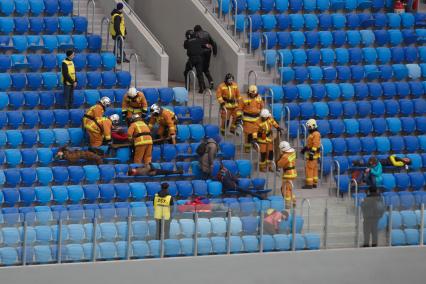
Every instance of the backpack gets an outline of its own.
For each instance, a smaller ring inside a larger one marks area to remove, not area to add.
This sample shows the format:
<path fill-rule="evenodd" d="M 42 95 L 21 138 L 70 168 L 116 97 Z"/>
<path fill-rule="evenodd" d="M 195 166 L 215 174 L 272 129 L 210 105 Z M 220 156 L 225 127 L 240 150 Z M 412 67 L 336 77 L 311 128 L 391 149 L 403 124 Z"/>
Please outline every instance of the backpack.
<path fill-rule="evenodd" d="M 207 151 L 207 146 L 209 143 L 213 143 L 216 144 L 215 142 L 209 142 L 206 140 L 202 142 L 201 142 L 197 148 L 196 149 L 196 153 L 200 156 L 204 155 Z"/>

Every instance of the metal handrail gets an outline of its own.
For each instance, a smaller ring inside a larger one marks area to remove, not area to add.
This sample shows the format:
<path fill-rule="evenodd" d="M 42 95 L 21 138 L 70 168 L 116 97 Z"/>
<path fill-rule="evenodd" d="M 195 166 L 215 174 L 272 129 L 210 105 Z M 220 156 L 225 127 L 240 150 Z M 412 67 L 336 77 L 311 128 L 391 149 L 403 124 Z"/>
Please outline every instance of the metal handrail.
<path fill-rule="evenodd" d="M 205 103 L 205 99 L 206 93 L 208 94 L 209 98 L 209 102 L 208 111 L 209 109 L 208 118 L 208 123 L 211 124 L 212 107 L 213 103 L 213 94 L 211 90 L 210 89 L 206 89 L 204 92 L 202 100 L 203 100 L 203 109 L 205 110 L 206 108 Z"/>
<path fill-rule="evenodd" d="M 139 57 L 136 53 L 132 53 L 129 58 L 129 66 L 128 71 L 131 75 L 131 68 L 132 58 L 134 57 L 136 59 L 135 63 L 135 67 L 133 76 L 135 84 L 134 83 L 135 87 L 138 87 L 137 81 L 138 77 L 137 68 L 138 70 L 137 66 L 139 66 Z"/>
<path fill-rule="evenodd" d="M 334 170 L 337 169 L 337 176 L 336 191 L 337 197 L 339 197 L 340 189 L 340 164 L 337 160 L 333 160 L 332 164 L 331 165 L 331 175 L 329 183 L 329 189 L 331 189 L 333 178 L 334 180 Z M 336 168 L 335 166 L 336 164 Z"/>
<path fill-rule="evenodd" d="M 134 11 L 126 1 L 124 1 L 120 2 L 124 4 L 124 5 L 128 10 L 129 16 L 134 16 L 137 20 L 144 28 L 149 34 L 150 36 L 157 44 L 161 49 L 161 53 L 164 54 L 165 50 L 164 46 L 161 43 L 151 31 L 143 22 L 140 18 Z"/>
<path fill-rule="evenodd" d="M 275 196 L 276 194 L 276 175 L 277 169 L 275 161 L 271 161 L 271 165 L 273 166 L 273 179 L 274 177 L 273 184 L 273 190 Z M 266 188 L 269 189 L 269 176 L 270 172 L 268 168 L 267 170 L 266 177 Z"/>
<path fill-rule="evenodd" d="M 228 122 L 228 112 L 226 108 L 225 107 L 221 107 L 219 108 L 218 119 L 218 125 L 221 125 L 221 111 L 223 110 L 225 114 L 225 123 L 224 121 L 225 129 L 224 137 L 224 142 L 226 142 L 227 135 L 229 131 L 228 127 L 229 128 L 231 124 L 231 118 Z"/>
<path fill-rule="evenodd" d="M 265 44 L 265 48 L 262 50 L 264 51 L 268 49 L 268 41 L 269 41 L 267 36 L 264 34 L 263 33 L 262 38 Z M 263 53 L 264 55 L 264 62 L 263 71 L 266 72 L 267 66 L 266 57 L 265 55 L 267 54 Z"/>
<path fill-rule="evenodd" d="M 58 223 L 57 241 L 57 263 L 61 263 L 62 261 L 62 227 L 62 218 L 59 218 Z M 94 246 L 95 248 L 95 245 Z"/>
<path fill-rule="evenodd" d="M 423 235 L 424 229 L 424 203 L 421 204 L 420 215 L 421 213 L 420 220 L 420 246 L 423 246 L 424 242 L 424 233 Z"/>
<path fill-rule="evenodd" d="M 251 39 L 250 41 L 248 34 L 250 33 L 251 35 L 253 27 L 252 29 L 253 24 L 252 23 L 252 19 L 250 17 L 246 17 L 244 20 L 243 35 L 243 42 L 244 44 L 247 38 L 248 42 L 248 54 L 251 54 L 252 44 Z M 249 28 L 247 33 L 246 29 L 246 21 L 248 21 L 248 26 Z"/>
<path fill-rule="evenodd" d="M 287 122 L 287 140 L 285 141 L 289 142 L 290 140 L 290 116 L 291 118 L 290 108 L 288 106 L 284 106 L 285 112 L 286 110 Z"/>
<path fill-rule="evenodd" d="M 107 17 L 103 17 L 101 21 L 101 28 L 100 35 L 102 39 L 103 37 L 103 33 L 104 25 L 105 21 L 107 23 L 106 34 L 106 51 L 110 50 L 109 49 L 109 39 L 110 41 L 109 33 L 109 29 L 110 21 Z"/>
<path fill-rule="evenodd" d="M 254 76 L 255 80 L 254 85 L 257 85 L 257 80 L 258 76 L 256 71 L 252 70 L 250 70 L 248 74 L 248 85 L 247 85 L 249 88 L 250 84 L 250 80 L 252 73 Z"/>
<path fill-rule="evenodd" d="M 92 262 L 96 262 L 97 250 L 97 231 L 98 227 L 97 223 L 98 221 L 95 213 L 93 220 L 93 228 L 92 235 L 93 233 L 92 241 L 93 245 L 92 252 Z"/>
<path fill-rule="evenodd" d="M 309 234 L 310 230 L 310 214 L 311 204 L 309 199 L 307 198 L 303 198 L 301 204 L 301 216 L 303 216 L 303 210 L 305 201 L 306 202 L 308 206 L 308 210 L 307 223 L 307 229 Z"/>
<path fill-rule="evenodd" d="M 356 179 L 352 178 L 351 181 L 348 186 L 348 196 L 350 200 L 352 193 L 352 181 L 355 187 L 355 206 L 358 206 L 358 181 L 357 183 Z"/>
<path fill-rule="evenodd" d="M 388 218 L 388 246 L 392 246 L 392 231 L 393 223 L 392 212 L 393 210 L 392 205 L 393 204 L 389 205 Z M 422 234 L 422 232 L 419 233 Z"/>
<path fill-rule="evenodd" d="M 123 67 L 124 55 L 125 44 L 124 39 L 121 35 L 117 35 L 119 36 L 116 36 L 115 45 L 115 54 L 113 55 L 117 56 L 118 50 L 118 42 L 121 41 L 121 50 L 120 67 L 120 71 L 122 71 Z"/>
<path fill-rule="evenodd" d="M 89 13 L 89 5 L 92 5 L 92 11 L 91 28 L 91 33 L 94 34 L 94 27 L 95 13 L 95 9 L 96 5 L 94 0 L 88 0 L 86 6 L 86 18 L 89 19 L 88 15 Z M 87 34 L 87 31 L 86 32 Z"/>
<path fill-rule="evenodd" d="M 244 133 L 243 126 L 241 124 L 236 127 L 236 133 L 240 133 L 241 140 L 240 141 L 240 159 L 244 158 L 243 157 L 244 147 L 245 140 L 244 142 Z"/>
<path fill-rule="evenodd" d="M 296 250 L 296 208 L 294 207 L 291 208 L 292 222 L 292 235 L 291 250 L 294 251 Z"/>
<path fill-rule="evenodd" d="M 324 151 L 323 146 L 321 143 L 320 150 L 321 154 L 320 165 L 320 177 L 319 184 L 322 185 L 323 176 L 324 160 Z"/>
<path fill-rule="evenodd" d="M 23 232 L 22 251 L 22 255 L 21 253 L 22 259 L 22 265 L 24 266 L 26 265 L 27 253 L 27 227 L 28 229 L 27 225 L 26 214 L 24 214 L 23 228 Z"/>
<path fill-rule="evenodd" d="M 236 36 L 237 30 L 237 25 L 236 20 L 238 13 L 238 4 L 237 0 L 231 0 L 234 6 L 234 31 L 233 35 Z M 229 9 L 229 18 L 231 18 L 231 15 L 232 9 Z"/>
<path fill-rule="evenodd" d="M 193 94 L 192 99 L 192 103 L 193 107 L 195 103 L 195 98 L 196 80 L 196 74 L 194 70 L 192 70 L 188 72 L 186 80 L 186 86 L 188 90 L 188 94 L 189 94 L 191 89 L 190 86 L 191 79 L 191 75 L 193 75 L 193 86 L 192 90 Z"/>
<path fill-rule="evenodd" d="M 271 107 L 270 105 L 272 117 L 274 118 L 273 112 L 274 96 L 274 92 L 272 88 L 268 88 L 267 90 L 271 97 Z M 268 104 L 267 103 L 267 96 L 264 96 L 264 104 L 267 109 Z"/>
<path fill-rule="evenodd" d="M 260 167 L 261 154 L 260 153 L 260 147 L 258 143 L 256 142 L 255 142 L 251 144 L 256 148 L 257 152 L 257 160 L 256 173 L 256 177 L 259 177 Z M 253 161 L 253 147 L 251 147 L 250 154 L 250 159 L 252 163 Z"/>

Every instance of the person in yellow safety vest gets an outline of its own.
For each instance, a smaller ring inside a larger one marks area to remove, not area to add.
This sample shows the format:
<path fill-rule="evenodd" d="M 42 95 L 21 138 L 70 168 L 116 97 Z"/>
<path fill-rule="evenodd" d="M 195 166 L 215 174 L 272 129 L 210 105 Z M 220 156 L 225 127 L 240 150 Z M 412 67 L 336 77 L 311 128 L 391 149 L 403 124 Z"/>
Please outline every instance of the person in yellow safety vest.
<path fill-rule="evenodd" d="M 157 123 L 159 125 L 158 129 L 157 134 L 160 138 L 160 139 L 164 139 L 171 138 L 172 144 L 176 144 L 176 132 L 177 118 L 174 112 L 165 108 L 163 108 L 156 104 L 153 104 L 150 109 L 151 115 L 148 127 L 152 130 Z"/>
<path fill-rule="evenodd" d="M 260 112 L 261 121 L 259 124 L 257 131 L 253 133 L 253 143 L 256 142 L 258 143 L 260 148 L 261 160 L 259 164 L 259 170 L 263 172 L 267 171 L 267 165 L 269 165 L 269 170 L 273 172 L 272 162 L 274 158 L 273 139 L 273 135 L 272 128 L 275 127 L 279 133 L 282 130 L 277 122 L 272 118 L 271 114 L 268 109 L 262 109 L 261 114 Z"/>
<path fill-rule="evenodd" d="M 128 91 L 123 98 L 122 105 L 122 116 L 123 120 L 125 120 L 129 123 L 130 119 L 131 119 L 133 114 L 140 114 L 142 118 L 145 118 L 148 110 L 148 104 L 144 94 L 140 91 L 133 87 L 131 87 Z"/>
<path fill-rule="evenodd" d="M 101 117 L 94 120 L 89 120 L 85 127 L 88 134 L 90 143 L 90 147 L 99 147 L 105 143 L 110 144 L 112 143 L 111 137 L 111 133 L 113 126 L 118 125 L 120 118 L 118 114 L 114 114 L 109 117 Z"/>
<path fill-rule="evenodd" d="M 156 236 L 157 240 L 161 240 L 162 230 L 162 222 L 164 219 L 164 239 L 168 239 L 169 235 L 171 218 L 171 206 L 173 206 L 173 199 L 169 192 L 168 187 L 169 189 L 169 183 L 161 183 L 161 190 L 155 195 L 154 200 L 154 217 L 156 220 Z"/>
<path fill-rule="evenodd" d="M 123 41 L 127 33 L 125 25 L 124 17 L 123 13 L 124 3 L 118 3 L 115 8 L 111 13 L 111 17 L 109 27 L 109 31 L 111 36 L 114 41 L 114 48 L 113 52 L 116 56 L 117 60 L 117 63 L 121 64 L 121 60 L 127 63 L 130 61 L 126 57 L 126 55 L 123 50 Z M 120 57 L 123 53 L 123 58 Z"/>
<path fill-rule="evenodd" d="M 237 122 L 238 124 L 242 120 L 243 124 L 243 128 L 246 142 L 244 146 L 245 152 L 249 152 L 251 147 L 251 142 L 253 137 L 253 133 L 258 130 L 258 125 L 260 121 L 260 113 L 264 106 L 264 102 L 258 93 L 257 87 L 254 85 L 250 85 L 248 92 L 248 98 L 240 98 L 239 104 L 239 108 L 237 112 L 238 119 Z"/>
<path fill-rule="evenodd" d="M 321 135 L 318 129 L 317 123 L 315 119 L 310 119 L 306 122 L 306 126 L 309 132 L 309 134 L 307 138 L 305 147 L 302 149 L 301 153 L 304 154 L 306 161 L 305 171 L 306 179 L 306 183 L 303 189 L 317 188 L 318 180 L 318 161 L 321 155 L 320 156 L 321 139 Z"/>
<path fill-rule="evenodd" d="M 90 121 L 94 121 L 94 120 L 103 116 L 107 107 L 111 106 L 111 101 L 109 97 L 102 97 L 98 102 L 87 110 L 83 117 L 83 126 L 85 127 L 86 124 Z"/>
<path fill-rule="evenodd" d="M 152 159 L 152 153 L 153 143 L 150 130 L 143 120 L 139 113 L 132 116 L 130 127 L 128 129 L 128 137 L 129 141 L 133 144 L 134 149 L 134 153 L 133 162 L 136 163 L 142 163 L 147 164 L 151 163 Z"/>
<path fill-rule="evenodd" d="M 287 208 L 293 204 L 294 207 L 296 202 L 295 196 L 293 193 L 292 181 L 296 179 L 297 175 L 296 166 L 296 162 L 297 158 L 295 150 L 290 145 L 287 141 L 283 141 L 279 143 L 280 152 L 281 150 L 281 155 L 277 163 L 277 168 L 282 168 L 282 182 L 281 191 L 282 195 L 285 200 Z"/>
<path fill-rule="evenodd" d="M 235 133 L 237 118 L 237 114 L 238 106 L 240 98 L 240 93 L 238 85 L 234 82 L 234 78 L 231 73 L 226 74 L 224 82 L 219 85 L 216 91 L 216 95 L 221 111 L 221 134 L 224 135 L 225 133 L 225 127 L 229 124 L 229 120 L 232 119 L 232 123 L 230 126 L 230 132 Z"/>
<path fill-rule="evenodd" d="M 65 106 L 69 109 L 73 108 L 72 107 L 73 101 L 73 95 L 74 89 L 77 85 L 76 74 L 75 65 L 74 67 L 73 59 L 75 55 L 74 51 L 70 50 L 66 51 L 66 57 L 62 62 L 61 69 L 63 88 L 64 86 L 63 93 L 65 102 Z"/>

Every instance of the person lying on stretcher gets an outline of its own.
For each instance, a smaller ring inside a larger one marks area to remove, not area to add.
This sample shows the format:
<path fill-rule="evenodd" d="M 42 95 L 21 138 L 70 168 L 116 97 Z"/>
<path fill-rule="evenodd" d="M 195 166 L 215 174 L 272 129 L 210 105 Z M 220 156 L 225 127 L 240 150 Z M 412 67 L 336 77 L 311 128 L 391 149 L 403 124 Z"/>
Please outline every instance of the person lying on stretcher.
<path fill-rule="evenodd" d="M 164 170 L 156 168 L 150 162 L 150 164 L 142 166 L 143 167 L 133 168 L 129 169 L 128 174 L 128 176 L 149 176 L 164 175 L 183 174 L 183 170 Z"/>

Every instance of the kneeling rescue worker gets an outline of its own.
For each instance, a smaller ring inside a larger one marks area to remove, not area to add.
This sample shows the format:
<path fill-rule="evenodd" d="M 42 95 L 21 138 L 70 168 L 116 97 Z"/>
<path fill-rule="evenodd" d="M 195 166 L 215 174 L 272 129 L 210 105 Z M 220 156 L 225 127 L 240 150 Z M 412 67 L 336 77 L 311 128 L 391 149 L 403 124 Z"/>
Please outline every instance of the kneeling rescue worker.
<path fill-rule="evenodd" d="M 111 105 L 111 101 L 109 97 L 102 97 L 98 102 L 87 110 L 83 117 L 83 124 L 84 128 L 86 128 L 86 124 L 90 121 L 94 121 L 96 118 L 100 118 L 104 115 L 106 108 L 110 106 Z"/>
<path fill-rule="evenodd" d="M 89 136 L 90 143 L 90 147 L 99 147 L 105 143 L 111 144 L 111 133 L 113 126 L 118 125 L 120 120 L 119 115 L 114 114 L 109 117 L 100 117 L 93 120 L 88 120 L 88 123 L 84 126 Z"/>
<path fill-rule="evenodd" d="M 281 150 L 281 155 L 277 163 L 277 167 L 282 169 L 282 182 L 281 191 L 282 195 L 285 200 L 287 207 L 290 207 L 292 203 L 294 207 L 296 202 L 296 201 L 292 186 L 292 181 L 296 179 L 297 175 L 296 166 L 296 153 L 294 149 L 290 145 L 287 141 L 283 141 L 279 143 L 280 152 Z"/>
<path fill-rule="evenodd" d="M 317 123 L 315 119 L 310 119 L 306 122 L 306 126 L 308 130 L 309 134 L 307 138 L 305 147 L 302 150 L 302 154 L 304 154 L 306 161 L 305 171 L 306 179 L 306 185 L 302 188 L 306 189 L 317 188 L 318 180 L 318 161 L 320 157 L 321 135 L 318 129 Z"/>
<path fill-rule="evenodd" d="M 251 147 L 251 143 L 253 138 L 253 133 L 257 132 L 260 119 L 260 113 L 264 106 L 263 99 L 259 96 L 257 88 L 255 85 L 250 85 L 248 92 L 248 98 L 241 98 L 239 102 L 238 121 L 242 120 L 243 124 L 243 128 L 246 142 L 244 146 L 245 152 L 249 152 Z"/>
<path fill-rule="evenodd" d="M 176 144 L 176 132 L 177 118 L 174 112 L 165 108 L 163 108 L 156 104 L 153 104 L 150 109 L 151 113 L 148 127 L 152 130 L 155 125 L 158 124 L 158 129 L 157 134 L 160 139 L 165 139 L 171 138 L 172 144 Z"/>
<path fill-rule="evenodd" d="M 140 91 L 133 87 L 131 87 L 128 91 L 123 98 L 122 105 L 122 118 L 127 121 L 128 124 L 131 119 L 133 114 L 140 114 L 142 118 L 145 118 L 148 110 L 148 104 L 144 94 Z"/>
<path fill-rule="evenodd" d="M 216 91 L 216 96 L 221 108 L 221 134 L 224 135 L 225 131 L 226 125 L 229 125 L 229 120 L 232 119 L 232 124 L 230 127 L 230 132 L 235 133 L 237 118 L 237 114 L 238 106 L 240 99 L 240 93 L 238 85 L 234 81 L 234 76 L 228 72 L 225 77 L 224 82 L 219 85 Z"/>
<path fill-rule="evenodd" d="M 152 157 L 152 151 L 153 143 L 149 127 L 145 123 L 142 117 L 138 114 L 134 114 L 132 117 L 130 126 L 128 129 L 128 138 L 132 145 L 134 150 L 134 154 L 133 161 L 135 163 L 142 163 L 147 164 L 151 163 Z"/>

